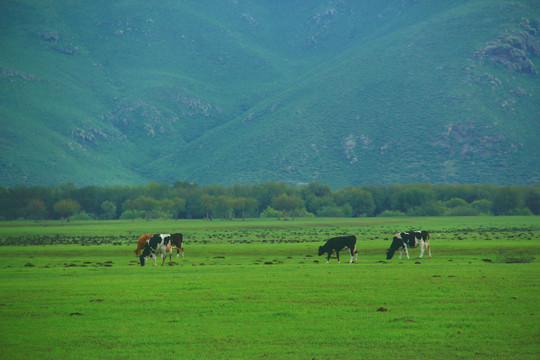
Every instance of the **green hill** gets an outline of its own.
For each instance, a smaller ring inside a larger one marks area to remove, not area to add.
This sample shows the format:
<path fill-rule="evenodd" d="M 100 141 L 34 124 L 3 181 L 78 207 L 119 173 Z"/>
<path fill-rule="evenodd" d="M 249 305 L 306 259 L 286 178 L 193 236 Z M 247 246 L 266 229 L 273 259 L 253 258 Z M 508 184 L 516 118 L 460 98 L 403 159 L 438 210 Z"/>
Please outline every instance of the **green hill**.
<path fill-rule="evenodd" d="M 81 185 L 132 184 L 159 181 L 172 183 L 177 180 L 225 184 L 276 181 L 298 184 L 316 181 L 336 187 L 361 184 L 427 182 L 519 184 L 540 182 L 540 95 L 540 4 L 536 1 L 475 0 L 426 2 L 412 1 L 270 1 L 106 2 L 19 1 L 0 2 L 0 185 L 75 183 Z"/>

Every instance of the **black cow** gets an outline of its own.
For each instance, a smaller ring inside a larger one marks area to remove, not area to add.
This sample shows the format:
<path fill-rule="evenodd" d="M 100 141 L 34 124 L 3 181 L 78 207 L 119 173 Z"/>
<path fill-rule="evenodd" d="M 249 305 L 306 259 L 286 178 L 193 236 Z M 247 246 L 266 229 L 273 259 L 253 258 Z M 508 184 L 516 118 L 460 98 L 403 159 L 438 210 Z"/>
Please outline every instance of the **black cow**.
<path fill-rule="evenodd" d="M 415 248 L 420 246 L 420 258 L 422 258 L 425 249 L 427 249 L 429 254 L 429 258 L 431 258 L 431 255 L 429 243 L 429 233 L 424 230 L 422 231 L 418 231 L 404 232 L 397 234 L 393 237 L 392 243 L 389 249 L 386 250 L 387 255 L 387 259 L 392 259 L 395 251 L 399 250 L 400 252 L 399 259 L 401 259 L 402 253 L 404 250 L 408 259 L 409 259 L 408 248 Z"/>
<path fill-rule="evenodd" d="M 353 262 L 353 255 L 355 255 L 355 263 L 357 263 L 356 236 L 343 236 L 341 237 L 335 237 L 328 240 L 324 245 L 319 247 L 318 251 L 318 255 L 320 256 L 325 253 L 328 253 L 328 255 L 326 263 L 328 263 L 332 253 L 335 249 L 338 262 L 340 264 L 339 251 L 344 250 L 346 247 L 349 251 L 350 255 L 350 259 L 349 264 Z"/>

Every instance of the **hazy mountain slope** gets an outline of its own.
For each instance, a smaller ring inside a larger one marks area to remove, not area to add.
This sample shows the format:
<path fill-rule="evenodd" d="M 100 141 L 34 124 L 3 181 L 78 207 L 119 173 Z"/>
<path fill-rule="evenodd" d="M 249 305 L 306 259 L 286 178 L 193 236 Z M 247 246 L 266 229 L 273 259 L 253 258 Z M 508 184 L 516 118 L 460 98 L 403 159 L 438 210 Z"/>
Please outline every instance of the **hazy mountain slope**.
<path fill-rule="evenodd" d="M 318 181 L 338 186 L 354 183 L 405 182 L 534 182 L 539 180 L 538 167 L 538 146 L 528 134 L 539 134 L 539 123 L 533 120 L 538 113 L 537 76 L 513 73 L 489 64 L 482 65 L 474 55 L 487 41 L 518 25 L 517 14 L 505 23 L 499 17 L 485 18 L 492 5 L 486 2 L 464 2 L 457 6 L 433 10 L 428 3 L 423 9 L 410 8 L 395 21 L 407 23 L 407 15 L 418 19 L 414 24 L 404 27 L 388 26 L 396 31 L 384 31 L 338 56 L 306 76 L 304 81 L 267 101 L 232 124 L 158 162 L 153 168 L 158 169 L 171 162 L 177 170 L 200 182 L 227 174 L 225 178 L 231 182 L 248 182 L 263 179 L 279 180 L 285 178 L 292 182 Z M 201 147 L 208 156 L 190 162 Z M 512 109 L 502 105 L 511 98 Z M 417 11 L 428 16 L 419 19 Z M 483 26 L 470 26 L 479 22 Z"/>
<path fill-rule="evenodd" d="M 471 182 L 528 183 L 540 181 L 538 144 L 540 104 L 538 93 L 540 58 L 540 7 L 535 1 L 463 1 L 441 2 L 402 1 L 317 1 L 301 2 L 269 1 L 112 2 L 27 1 L 5 1 L 0 4 L 0 172 L 2 185 L 71 182 L 82 184 L 139 183 L 154 180 L 171 182 L 181 180 L 223 184 L 281 180 L 293 183 L 318 181 L 337 186 L 349 184 L 391 182 Z"/>

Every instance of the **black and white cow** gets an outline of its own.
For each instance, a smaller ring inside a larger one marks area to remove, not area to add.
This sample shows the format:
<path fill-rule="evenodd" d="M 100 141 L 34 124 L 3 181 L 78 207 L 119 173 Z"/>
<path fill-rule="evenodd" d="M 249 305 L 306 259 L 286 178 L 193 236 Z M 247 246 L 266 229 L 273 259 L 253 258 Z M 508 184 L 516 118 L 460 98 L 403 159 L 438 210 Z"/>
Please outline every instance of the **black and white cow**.
<path fill-rule="evenodd" d="M 318 255 L 320 256 L 325 253 L 328 253 L 328 255 L 326 263 L 328 263 L 332 253 L 335 250 L 338 262 L 340 264 L 339 251 L 344 250 L 346 247 L 349 251 L 350 255 L 350 259 L 349 264 L 353 262 L 353 254 L 355 257 L 355 263 L 357 263 L 356 236 L 343 236 L 341 237 L 335 237 L 328 240 L 324 245 L 319 247 L 318 251 Z"/>
<path fill-rule="evenodd" d="M 400 250 L 399 260 L 401 257 L 404 250 L 406 254 L 408 260 L 409 259 L 408 248 L 413 248 L 420 247 L 420 259 L 423 255 L 426 248 L 431 259 L 431 255 L 429 241 L 429 233 L 424 230 L 422 231 L 418 231 L 404 232 L 394 235 L 390 248 L 386 250 L 387 255 L 387 259 L 392 259 L 395 251 Z"/>
<path fill-rule="evenodd" d="M 171 234 L 155 234 L 148 240 L 140 257 L 140 263 L 142 267 L 146 264 L 148 256 L 154 257 L 154 267 L 157 261 L 156 253 L 161 253 L 163 261 L 161 265 L 163 266 L 165 261 L 165 256 L 168 246 L 170 249 L 171 238 Z"/>

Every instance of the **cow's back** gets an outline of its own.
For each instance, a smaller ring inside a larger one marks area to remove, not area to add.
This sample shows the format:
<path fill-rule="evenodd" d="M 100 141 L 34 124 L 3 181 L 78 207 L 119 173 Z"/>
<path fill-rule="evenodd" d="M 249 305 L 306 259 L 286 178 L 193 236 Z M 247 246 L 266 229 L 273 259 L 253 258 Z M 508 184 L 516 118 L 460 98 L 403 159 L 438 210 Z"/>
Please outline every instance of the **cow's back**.
<path fill-rule="evenodd" d="M 335 237 L 328 240 L 327 245 L 328 245 L 333 249 L 337 250 L 341 250 L 345 247 L 349 247 L 349 248 L 353 249 L 356 243 L 356 236 L 352 235 L 353 236 L 347 236 Z"/>
<path fill-rule="evenodd" d="M 161 244 L 162 239 L 160 235 L 161 234 L 155 234 L 147 241 L 147 245 L 149 245 L 152 249 L 156 249 L 157 246 L 160 242 Z"/>

